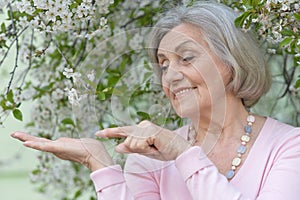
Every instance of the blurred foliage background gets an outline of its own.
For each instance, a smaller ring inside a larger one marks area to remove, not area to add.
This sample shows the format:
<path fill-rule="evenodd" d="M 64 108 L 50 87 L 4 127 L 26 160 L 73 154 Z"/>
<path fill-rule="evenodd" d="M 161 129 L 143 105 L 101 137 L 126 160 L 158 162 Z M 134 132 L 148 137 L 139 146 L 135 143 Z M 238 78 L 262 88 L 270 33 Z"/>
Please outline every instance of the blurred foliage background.
<path fill-rule="evenodd" d="M 1 15 L 0 32 L 0 71 L 6 77 L 0 79 L 1 92 L 0 99 L 0 124 L 4 127 L 10 127 L 3 134 L 8 134 L 16 128 L 15 124 L 21 123 L 25 130 L 31 134 L 53 139 L 63 136 L 72 137 L 92 137 L 95 131 L 103 128 L 122 125 L 134 124 L 144 119 L 150 120 L 157 124 L 173 129 L 186 123 L 175 115 L 161 90 L 159 82 L 154 75 L 146 55 L 148 34 L 151 30 L 151 26 L 157 21 L 164 11 L 177 5 L 191 6 L 195 1 L 191 0 L 72 0 L 0 0 Z M 255 31 L 270 64 L 273 80 L 272 88 L 251 111 L 268 116 L 296 126 L 300 125 L 300 103 L 299 98 L 300 78 L 299 68 L 300 62 L 299 9 L 300 5 L 298 0 L 243 0 L 239 1 L 223 0 L 219 2 L 229 6 L 241 13 L 234 23 L 245 31 Z M 89 171 L 76 164 L 59 160 L 48 154 L 38 152 L 35 166 L 30 175 L 31 182 L 35 183 L 35 187 L 46 199 L 96 199 L 89 176 Z M 3 157 L 0 168 L 8 167 L 7 160 L 15 160 L 14 163 L 18 163 L 18 157 L 23 155 L 19 152 L 17 157 L 7 152 L 15 151 L 1 144 Z M 123 163 L 126 158 L 113 151 L 117 141 L 104 141 L 116 162 Z M 9 121 L 14 116 L 15 121 Z"/>

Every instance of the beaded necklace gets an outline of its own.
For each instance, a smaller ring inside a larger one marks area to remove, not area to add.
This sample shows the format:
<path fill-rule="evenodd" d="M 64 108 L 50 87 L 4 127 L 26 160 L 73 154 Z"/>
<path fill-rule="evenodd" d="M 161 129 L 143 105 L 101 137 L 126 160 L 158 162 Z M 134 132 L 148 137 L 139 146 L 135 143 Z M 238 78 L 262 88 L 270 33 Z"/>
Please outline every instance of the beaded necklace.
<path fill-rule="evenodd" d="M 225 177 L 229 180 L 230 180 L 235 176 L 235 172 L 237 168 L 241 165 L 242 161 L 242 157 L 245 153 L 247 149 L 246 145 L 247 145 L 251 138 L 250 136 L 252 132 L 252 126 L 255 121 L 255 117 L 253 115 L 249 114 L 247 117 L 247 124 L 244 128 L 244 134 L 243 134 L 240 139 L 242 141 L 237 150 L 237 156 L 234 157 L 231 164 L 231 169 L 226 172 Z M 197 142 L 196 137 L 196 132 L 192 126 L 190 126 L 187 140 L 190 141 L 191 145 L 193 145 Z"/>

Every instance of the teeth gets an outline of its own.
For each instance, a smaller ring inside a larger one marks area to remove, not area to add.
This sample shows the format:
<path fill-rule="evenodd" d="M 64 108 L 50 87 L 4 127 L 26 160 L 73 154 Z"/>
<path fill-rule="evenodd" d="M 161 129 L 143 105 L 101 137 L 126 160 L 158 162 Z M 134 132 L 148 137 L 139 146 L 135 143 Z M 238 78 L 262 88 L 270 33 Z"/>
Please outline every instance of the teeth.
<path fill-rule="evenodd" d="M 180 91 L 175 93 L 175 96 L 177 96 L 184 93 L 189 91 L 193 89 L 191 88 L 187 88 L 189 89 L 184 89 Z"/>

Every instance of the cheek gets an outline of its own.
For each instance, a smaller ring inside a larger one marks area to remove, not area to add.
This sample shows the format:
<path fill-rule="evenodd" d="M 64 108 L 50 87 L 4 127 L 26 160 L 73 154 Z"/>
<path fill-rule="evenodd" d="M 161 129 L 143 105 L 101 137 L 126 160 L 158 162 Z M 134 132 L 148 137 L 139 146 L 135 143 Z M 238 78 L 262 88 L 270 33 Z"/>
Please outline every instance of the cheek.
<path fill-rule="evenodd" d="M 163 90 L 167 97 L 169 97 L 170 89 L 170 88 L 169 84 L 165 81 L 163 76 L 162 75 L 161 82 L 161 86 Z"/>
<path fill-rule="evenodd" d="M 164 85 L 162 85 L 162 88 L 165 94 L 169 99 L 170 97 L 170 91 L 168 86 Z"/>

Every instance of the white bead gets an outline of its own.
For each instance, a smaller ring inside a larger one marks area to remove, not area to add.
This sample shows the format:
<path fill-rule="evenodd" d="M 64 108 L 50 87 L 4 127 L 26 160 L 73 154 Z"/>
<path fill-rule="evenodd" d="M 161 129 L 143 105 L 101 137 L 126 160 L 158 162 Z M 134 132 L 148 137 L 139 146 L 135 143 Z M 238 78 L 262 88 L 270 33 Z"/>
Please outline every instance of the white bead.
<path fill-rule="evenodd" d="M 242 142 L 246 142 L 246 143 L 250 141 L 250 136 L 245 134 L 241 136 L 241 140 Z"/>
<path fill-rule="evenodd" d="M 250 122 L 254 123 L 255 121 L 255 117 L 253 115 L 249 115 L 247 118 L 247 121 Z"/>
<path fill-rule="evenodd" d="M 232 166 L 239 166 L 241 162 L 241 158 L 235 157 L 232 162 Z"/>

